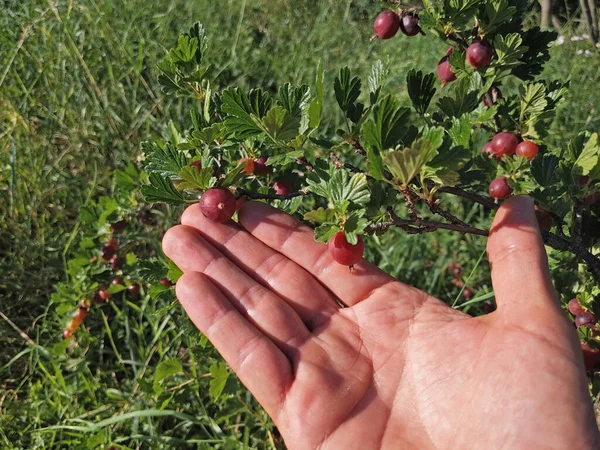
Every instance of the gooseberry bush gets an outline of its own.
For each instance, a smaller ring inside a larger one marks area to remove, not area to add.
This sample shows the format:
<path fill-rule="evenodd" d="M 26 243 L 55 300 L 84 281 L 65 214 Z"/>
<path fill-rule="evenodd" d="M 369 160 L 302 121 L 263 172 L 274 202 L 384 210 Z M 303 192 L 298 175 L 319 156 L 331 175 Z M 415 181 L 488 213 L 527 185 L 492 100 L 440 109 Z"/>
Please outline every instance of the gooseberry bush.
<path fill-rule="evenodd" d="M 599 239 L 600 235 L 600 147 L 597 133 L 582 132 L 569 141 L 550 144 L 549 131 L 559 103 L 568 93 L 568 82 L 540 79 L 544 64 L 549 58 L 549 46 L 557 34 L 534 27 L 525 29 L 523 24 L 528 2 L 523 0 L 452 0 L 407 6 L 394 2 L 374 19 L 372 45 L 393 45 L 395 39 L 436 39 L 440 41 L 439 65 L 409 69 L 402 89 L 411 101 L 404 105 L 386 85 L 388 71 L 382 61 L 374 61 L 366 83 L 345 67 L 339 70 L 332 86 L 326 86 L 319 62 L 313 86 L 285 84 L 272 91 L 220 85 L 206 56 L 209 41 L 200 23 L 181 35 L 160 65 L 160 82 L 166 93 L 193 99 L 188 127 L 173 141 L 148 142 L 143 146 L 148 183 L 141 188 L 147 202 L 163 202 L 179 206 L 200 202 L 204 215 L 220 223 L 235 217 L 235 210 L 243 199 L 266 201 L 314 226 L 315 240 L 326 243 L 336 262 L 352 267 L 361 257 L 370 237 L 397 228 L 412 234 L 431 233 L 441 229 L 487 237 L 488 230 L 453 213 L 447 205 L 453 200 L 475 204 L 491 217 L 501 201 L 513 195 L 528 194 L 534 198 L 541 233 L 550 252 L 581 263 L 559 290 L 567 312 L 567 302 L 574 297 L 580 311 L 571 315 L 579 329 L 584 350 L 596 356 L 599 340 L 596 322 L 600 275 Z M 339 121 L 322 117 L 328 101 L 335 104 Z M 588 371 L 600 368 L 600 357 L 585 356 Z M 330 129 L 331 122 L 344 124 L 338 129 Z M 464 283 L 456 277 L 452 282 L 464 288 Z M 457 277 L 461 269 L 457 266 L 450 268 Z"/>

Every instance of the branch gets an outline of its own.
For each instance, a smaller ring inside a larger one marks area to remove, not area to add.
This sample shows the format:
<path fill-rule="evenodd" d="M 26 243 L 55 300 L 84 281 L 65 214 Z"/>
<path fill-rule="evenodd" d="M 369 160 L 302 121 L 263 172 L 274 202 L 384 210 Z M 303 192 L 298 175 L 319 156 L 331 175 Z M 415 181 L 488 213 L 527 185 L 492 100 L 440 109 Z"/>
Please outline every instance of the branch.
<path fill-rule="evenodd" d="M 239 187 L 235 189 L 239 196 L 240 197 L 246 197 L 255 200 L 259 199 L 266 200 L 284 200 L 306 195 L 310 192 L 303 190 L 286 194 L 264 194 L 244 189 Z"/>
<path fill-rule="evenodd" d="M 432 232 L 438 229 L 443 229 L 482 236 L 488 236 L 489 232 L 488 231 L 466 225 L 451 224 L 440 222 L 418 219 L 403 219 L 396 217 L 391 221 L 374 224 L 367 227 L 365 231 L 369 232 L 382 231 L 386 230 L 392 227 L 399 227 L 412 234 L 420 234 Z"/>
<path fill-rule="evenodd" d="M 542 231 L 544 243 L 554 249 L 560 251 L 567 251 L 573 254 L 585 262 L 588 266 L 592 275 L 597 282 L 600 283 L 600 258 L 594 255 L 583 246 L 580 244 L 575 243 L 546 231 Z"/>
<path fill-rule="evenodd" d="M 367 154 L 366 150 L 365 150 L 357 139 L 353 139 L 350 143 L 354 148 L 356 152 L 363 156 L 366 156 Z"/>
<path fill-rule="evenodd" d="M 439 201 L 437 200 L 427 201 L 429 208 L 432 213 L 437 214 L 441 216 L 453 224 L 458 225 L 465 227 L 469 226 L 468 224 L 439 206 Z"/>
<path fill-rule="evenodd" d="M 438 190 L 438 192 L 446 193 L 454 195 L 468 199 L 482 205 L 488 209 L 493 210 L 498 209 L 499 205 L 493 201 L 477 194 L 469 192 L 457 187 L 443 187 Z"/>

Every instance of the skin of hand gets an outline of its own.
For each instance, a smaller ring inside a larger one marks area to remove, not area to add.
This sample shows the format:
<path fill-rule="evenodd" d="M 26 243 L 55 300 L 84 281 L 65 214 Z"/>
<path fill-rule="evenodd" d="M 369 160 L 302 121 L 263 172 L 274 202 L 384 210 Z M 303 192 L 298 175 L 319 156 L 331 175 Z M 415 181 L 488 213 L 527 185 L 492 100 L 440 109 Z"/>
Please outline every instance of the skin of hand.
<path fill-rule="evenodd" d="M 275 422 L 289 449 L 560 449 L 600 449 L 600 440 L 589 396 L 580 347 L 575 330 L 560 307 L 550 279 L 545 250 L 538 229 L 531 198 L 520 196 L 505 201 L 495 215 L 487 247 L 492 270 L 492 281 L 498 307 L 492 314 L 473 318 L 424 293 L 393 278 L 363 259 L 352 272 L 333 261 L 324 244 L 314 242 L 313 231 L 287 214 L 262 203 L 248 202 L 239 210 L 239 223 L 214 224 L 203 216 L 198 205 L 188 207 L 179 224 L 168 231 L 163 240 L 163 251 L 185 272 L 176 285 L 177 296 L 193 323 L 206 335 Z M 347 306 L 340 308 L 334 297 Z"/>

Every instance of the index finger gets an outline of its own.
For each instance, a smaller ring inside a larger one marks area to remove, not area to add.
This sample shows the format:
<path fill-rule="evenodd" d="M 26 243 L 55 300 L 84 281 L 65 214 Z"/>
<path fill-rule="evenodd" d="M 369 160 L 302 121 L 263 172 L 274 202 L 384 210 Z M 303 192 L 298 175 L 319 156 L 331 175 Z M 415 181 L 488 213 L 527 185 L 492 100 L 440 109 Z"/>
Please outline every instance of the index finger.
<path fill-rule="evenodd" d="M 377 290 L 391 283 L 401 284 L 395 279 L 364 259 L 354 266 L 352 273 L 348 267 L 338 264 L 327 251 L 327 245 L 314 241 L 314 231 L 286 213 L 261 202 L 247 202 L 239 212 L 239 220 L 241 225 L 260 241 L 291 259 L 308 271 L 326 287 L 341 301 L 345 304 L 351 306 L 370 296 Z"/>

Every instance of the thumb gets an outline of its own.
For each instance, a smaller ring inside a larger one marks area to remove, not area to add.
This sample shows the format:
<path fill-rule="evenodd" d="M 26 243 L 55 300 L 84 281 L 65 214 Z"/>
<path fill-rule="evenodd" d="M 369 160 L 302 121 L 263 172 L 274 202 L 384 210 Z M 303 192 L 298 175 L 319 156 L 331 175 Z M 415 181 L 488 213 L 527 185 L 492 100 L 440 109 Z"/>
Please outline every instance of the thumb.
<path fill-rule="evenodd" d="M 504 312 L 512 311 L 521 312 L 525 309 L 534 308 L 546 308 L 550 307 L 559 308 L 559 304 L 551 281 L 546 253 L 535 215 L 532 198 L 525 196 L 515 196 L 505 201 L 497 212 L 491 228 L 487 246 L 487 250 L 490 263 L 493 288 L 495 293 L 499 311 Z"/>

